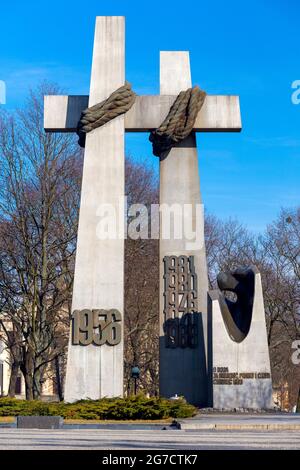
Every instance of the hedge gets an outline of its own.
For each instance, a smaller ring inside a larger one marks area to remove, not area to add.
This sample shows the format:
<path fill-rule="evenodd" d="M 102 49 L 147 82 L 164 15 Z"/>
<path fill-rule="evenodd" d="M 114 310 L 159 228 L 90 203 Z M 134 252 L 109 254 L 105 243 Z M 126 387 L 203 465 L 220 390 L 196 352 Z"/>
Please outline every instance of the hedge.
<path fill-rule="evenodd" d="M 138 395 L 125 398 L 105 398 L 97 400 L 82 400 L 75 403 L 53 402 L 49 403 L 40 401 L 30 401 L 8 398 L 0 398 L 0 416 L 13 416 L 24 415 L 28 416 L 32 415 L 49 416 L 59 415 L 66 419 L 103 420 L 151 420 L 173 418 L 186 418 L 194 416 L 197 411 L 195 407 L 187 403 L 184 399 L 170 400 L 162 398 L 148 398 L 143 395 Z"/>

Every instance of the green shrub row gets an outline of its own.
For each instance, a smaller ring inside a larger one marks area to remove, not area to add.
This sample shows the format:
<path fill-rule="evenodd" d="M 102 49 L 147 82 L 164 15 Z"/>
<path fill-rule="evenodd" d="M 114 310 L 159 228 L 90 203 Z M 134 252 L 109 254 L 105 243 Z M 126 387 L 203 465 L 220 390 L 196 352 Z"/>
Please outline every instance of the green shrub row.
<path fill-rule="evenodd" d="M 150 420 L 172 418 L 185 418 L 190 417 L 196 414 L 196 408 L 182 399 L 174 400 L 169 400 L 162 398 L 148 398 L 143 395 L 138 395 L 125 398 L 105 398 L 98 400 L 82 400 L 72 404 L 61 402 L 48 403 L 40 401 L 30 401 L 7 398 L 0 398 L 0 416 L 36 415 L 47 416 L 59 415 L 66 419 L 103 420 Z"/>

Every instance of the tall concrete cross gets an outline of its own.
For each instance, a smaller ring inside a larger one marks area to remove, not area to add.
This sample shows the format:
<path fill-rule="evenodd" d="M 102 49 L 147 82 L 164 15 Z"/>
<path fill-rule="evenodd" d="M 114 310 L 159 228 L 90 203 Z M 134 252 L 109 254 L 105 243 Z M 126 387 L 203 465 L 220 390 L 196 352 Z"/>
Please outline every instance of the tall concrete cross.
<path fill-rule="evenodd" d="M 98 240 L 96 227 L 99 221 L 97 210 L 102 204 L 111 204 L 117 209 L 120 200 L 124 195 L 124 132 L 149 132 L 159 127 L 179 92 L 191 86 L 189 52 L 160 52 L 160 96 L 138 96 L 133 106 L 126 114 L 87 134 L 85 152 L 72 307 L 72 311 L 87 309 L 117 309 L 123 316 L 124 272 L 124 239 Z M 164 397 L 182 393 L 192 403 L 204 403 L 206 399 L 206 320 L 208 283 L 204 245 L 200 250 L 187 250 L 186 245 L 190 240 L 165 240 L 160 235 L 160 392 Z M 44 128 L 49 132 L 75 132 L 82 110 L 103 100 L 124 83 L 124 17 L 97 17 L 96 22 L 90 96 L 45 96 Z M 237 132 L 241 130 L 239 100 L 238 96 L 218 96 L 208 95 L 195 121 L 193 133 L 183 142 L 170 150 L 160 161 L 160 203 L 195 204 L 201 203 L 195 132 Z M 197 346 L 192 348 L 166 348 L 164 328 L 165 316 L 163 312 L 165 303 L 164 260 L 165 256 L 183 256 L 194 256 L 194 266 L 197 273 L 198 303 L 203 331 L 199 331 L 199 340 Z M 66 401 L 107 396 L 121 396 L 123 392 L 123 336 L 117 345 L 104 344 L 100 346 L 93 344 L 83 346 L 70 341 L 69 346 L 65 394 Z"/>

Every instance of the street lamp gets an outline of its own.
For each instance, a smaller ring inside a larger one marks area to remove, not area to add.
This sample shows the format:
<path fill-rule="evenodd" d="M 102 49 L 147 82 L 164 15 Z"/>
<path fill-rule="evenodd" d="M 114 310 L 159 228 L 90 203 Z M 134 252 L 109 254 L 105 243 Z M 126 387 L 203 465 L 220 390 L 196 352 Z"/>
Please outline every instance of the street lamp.
<path fill-rule="evenodd" d="M 138 366 L 133 366 L 131 369 L 131 376 L 134 380 L 134 393 L 136 396 L 137 392 L 137 380 L 139 379 L 140 375 L 140 370 Z"/>

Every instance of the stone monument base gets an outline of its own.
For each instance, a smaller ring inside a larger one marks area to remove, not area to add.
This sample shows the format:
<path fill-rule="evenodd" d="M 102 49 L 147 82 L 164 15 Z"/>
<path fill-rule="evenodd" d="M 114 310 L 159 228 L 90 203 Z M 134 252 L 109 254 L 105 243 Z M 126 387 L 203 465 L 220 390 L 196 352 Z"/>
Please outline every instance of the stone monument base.
<path fill-rule="evenodd" d="M 210 291 L 209 296 L 208 309 L 210 355 L 210 381 L 211 385 L 210 404 L 214 409 L 222 410 L 245 409 L 261 410 L 274 408 L 272 396 L 272 383 L 263 299 L 260 273 L 255 266 L 252 267 L 254 287 L 253 303 L 249 330 L 244 339 L 239 338 L 239 342 L 234 340 L 231 336 L 222 305 L 226 306 L 222 292 L 218 290 Z"/>
<path fill-rule="evenodd" d="M 62 429 L 64 421 L 62 417 L 58 416 L 17 416 L 17 428 L 30 429 Z"/>

